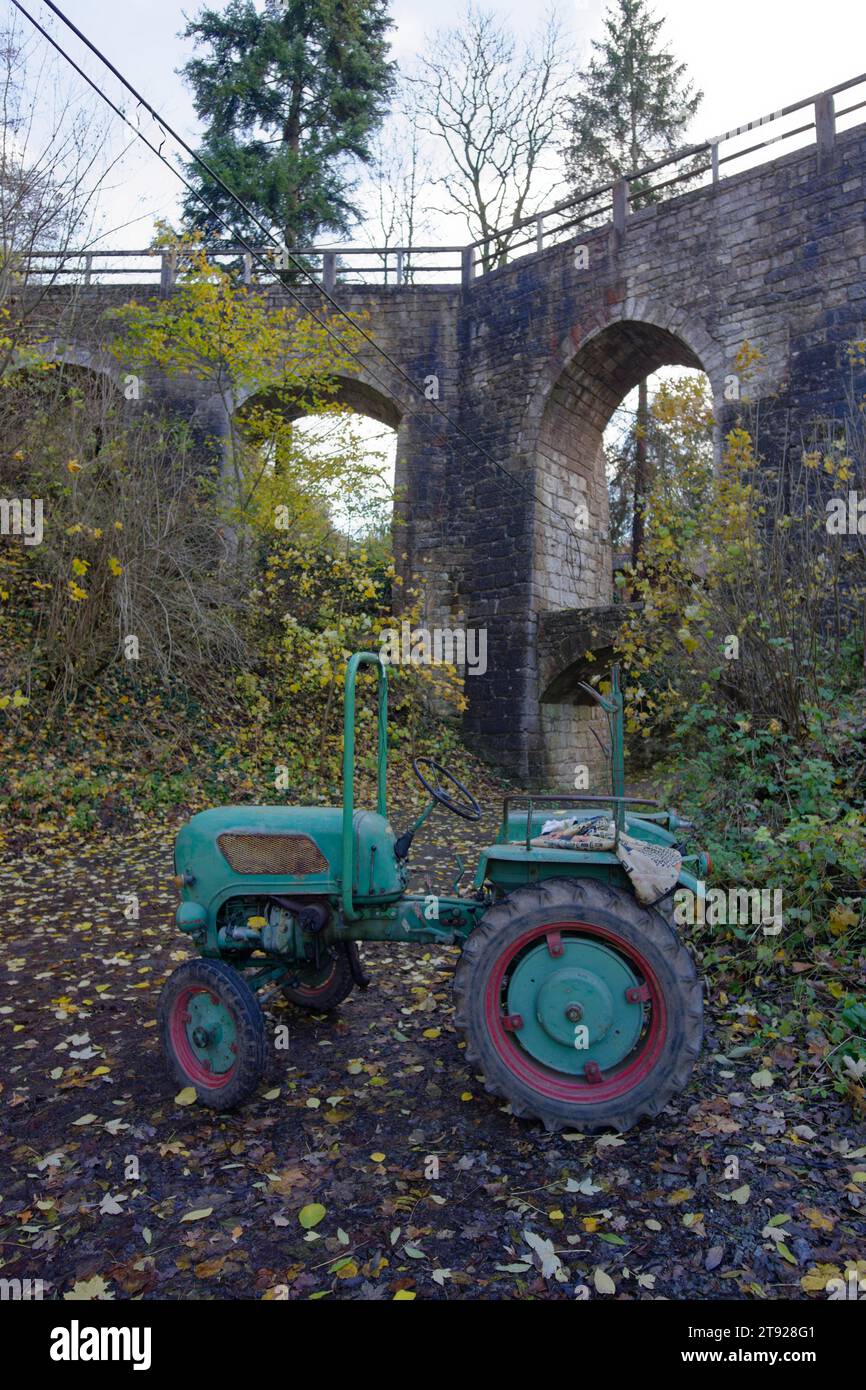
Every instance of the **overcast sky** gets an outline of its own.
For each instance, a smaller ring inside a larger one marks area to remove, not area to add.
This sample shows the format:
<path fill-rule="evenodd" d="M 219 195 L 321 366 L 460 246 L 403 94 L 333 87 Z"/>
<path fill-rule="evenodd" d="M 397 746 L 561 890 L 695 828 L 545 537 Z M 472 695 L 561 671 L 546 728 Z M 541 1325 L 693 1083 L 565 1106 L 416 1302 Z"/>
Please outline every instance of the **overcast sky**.
<path fill-rule="evenodd" d="M 706 95 L 690 136 L 702 140 L 845 80 L 866 67 L 866 5 L 843 0 L 715 0 L 658 0 L 655 13 L 665 16 L 668 43 Z M 197 129 L 189 93 L 176 71 L 190 54 L 190 45 L 179 37 L 187 15 L 199 12 L 199 4 L 180 6 L 172 0 L 64 0 L 63 9 L 187 138 L 195 142 Z M 107 238 L 106 245 L 147 245 L 155 215 L 177 221 L 179 207 L 177 182 L 144 147 L 124 163 L 123 174 L 103 203 L 103 229 L 132 224 L 127 230 Z M 434 27 L 456 24 L 465 12 L 465 0 L 392 0 L 394 58 L 410 61 Z M 573 38 L 579 63 L 588 56 L 590 41 L 599 35 L 604 4 L 599 0 L 560 0 L 559 11 Z M 519 34 L 535 28 L 546 6 L 495 0 L 483 7 L 510 22 Z M 56 20 L 52 26 L 89 73 L 95 74 L 106 91 L 119 96 L 117 84 Z M 25 0 L 28 7 L 44 22 L 51 14 L 40 0 Z M 126 138 L 114 116 L 118 142 Z M 0 0 L 6 13 L 15 13 L 7 0 Z M 213 8 L 224 8 L 224 0 L 213 0 Z"/>

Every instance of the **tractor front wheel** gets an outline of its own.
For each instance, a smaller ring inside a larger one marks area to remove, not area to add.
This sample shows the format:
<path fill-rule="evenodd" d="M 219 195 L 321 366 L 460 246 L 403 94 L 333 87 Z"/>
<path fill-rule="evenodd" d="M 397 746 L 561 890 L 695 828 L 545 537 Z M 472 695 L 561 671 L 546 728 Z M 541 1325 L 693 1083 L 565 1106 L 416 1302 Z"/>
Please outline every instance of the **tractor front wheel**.
<path fill-rule="evenodd" d="M 161 993 L 158 1012 L 159 1031 L 164 1051 L 174 1077 L 184 1087 L 193 1086 L 201 1102 L 213 1109 L 226 1110 L 237 1105 L 256 1089 L 264 1070 L 266 1045 L 264 1020 L 259 1000 L 239 972 L 222 962 L 198 957 L 183 963 L 167 980 Z"/>
<path fill-rule="evenodd" d="M 487 1090 L 508 1100 L 515 1115 L 539 1118 L 551 1132 L 567 1126 L 580 1131 L 627 1130 L 644 1117 L 655 1117 L 674 1095 L 683 1091 L 700 1050 L 702 1035 L 702 990 L 690 955 L 659 911 L 640 906 L 630 891 L 594 880 L 555 879 L 516 891 L 490 909 L 467 940 L 455 976 L 456 1022 L 466 1036 L 466 1058 L 483 1073 Z"/>

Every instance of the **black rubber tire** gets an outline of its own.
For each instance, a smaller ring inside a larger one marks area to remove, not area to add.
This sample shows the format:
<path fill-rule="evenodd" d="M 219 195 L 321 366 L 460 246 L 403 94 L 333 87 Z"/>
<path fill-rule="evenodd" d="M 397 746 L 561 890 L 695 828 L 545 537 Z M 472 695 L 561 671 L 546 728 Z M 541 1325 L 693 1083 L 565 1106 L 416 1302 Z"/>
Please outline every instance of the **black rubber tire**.
<path fill-rule="evenodd" d="M 589 879 L 550 879 L 538 886 L 519 888 L 489 910 L 467 939 L 454 976 L 455 1022 L 466 1039 L 466 1059 L 482 1072 L 487 1091 L 508 1101 L 515 1116 L 539 1118 L 550 1132 L 567 1127 L 589 1134 L 612 1128 L 623 1133 L 644 1118 L 655 1118 L 673 1096 L 684 1090 L 701 1049 L 703 1030 L 702 990 L 691 955 L 659 910 L 642 907 L 629 890 Z M 510 1070 L 493 1045 L 485 1019 L 484 1002 L 488 978 L 503 950 L 529 928 L 563 920 L 563 913 L 614 932 L 641 952 L 654 972 L 663 993 L 669 1024 L 661 1051 L 651 1071 L 623 1095 L 601 1102 L 569 1102 L 545 1096 Z"/>
<path fill-rule="evenodd" d="M 329 1012 L 335 1009 L 351 994 L 356 982 L 353 972 L 348 948 L 345 943 L 339 942 L 330 948 L 333 954 L 333 971 L 323 986 L 316 992 L 286 985 L 281 988 L 282 995 L 289 1002 L 307 1011 L 317 1013 Z"/>
<path fill-rule="evenodd" d="M 183 1087 L 193 1086 L 200 1101 L 211 1109 L 228 1110 L 244 1101 L 259 1085 L 266 1062 L 266 1029 L 260 1001 L 240 973 L 224 962 L 196 957 L 181 964 L 167 980 L 161 991 L 158 1008 L 158 1024 L 160 1039 L 169 1068 L 176 1081 Z M 180 994 L 192 985 L 199 985 L 216 995 L 232 1015 L 237 1032 L 236 1064 L 227 1083 L 219 1088 L 200 1085 L 185 1069 L 173 1046 L 170 1028 L 171 1013 Z"/>

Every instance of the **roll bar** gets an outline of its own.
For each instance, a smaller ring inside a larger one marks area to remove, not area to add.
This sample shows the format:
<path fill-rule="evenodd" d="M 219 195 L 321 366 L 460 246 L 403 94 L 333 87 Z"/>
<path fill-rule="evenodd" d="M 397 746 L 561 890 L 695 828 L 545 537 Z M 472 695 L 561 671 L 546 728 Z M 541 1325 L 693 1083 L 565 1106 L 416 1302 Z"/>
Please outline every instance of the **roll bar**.
<path fill-rule="evenodd" d="M 342 847 L 342 877 L 341 892 L 344 917 L 348 920 L 356 920 L 359 914 L 354 911 L 352 888 L 354 879 L 353 848 L 354 783 L 355 761 L 355 691 L 358 668 L 362 665 L 375 665 L 378 669 L 377 807 L 378 814 L 386 816 L 387 729 L 387 670 L 378 654 L 364 651 L 352 655 L 346 668 L 344 703 L 343 789 Z"/>

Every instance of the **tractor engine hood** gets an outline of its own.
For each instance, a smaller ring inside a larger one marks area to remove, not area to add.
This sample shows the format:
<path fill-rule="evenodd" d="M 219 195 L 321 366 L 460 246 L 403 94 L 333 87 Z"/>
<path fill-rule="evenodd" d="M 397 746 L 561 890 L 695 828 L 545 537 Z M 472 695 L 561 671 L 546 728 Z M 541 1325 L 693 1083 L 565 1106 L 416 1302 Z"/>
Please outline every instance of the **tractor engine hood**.
<path fill-rule="evenodd" d="M 340 808 L 250 806 L 209 809 L 192 817 L 178 832 L 175 845 L 175 868 L 181 882 L 182 900 L 203 905 L 211 922 L 224 901 L 240 894 L 252 897 L 266 894 L 332 896 L 339 894 L 342 882 L 342 812 Z M 399 896 L 403 885 L 394 853 L 395 835 L 387 819 L 372 811 L 355 811 L 353 818 L 353 896 L 376 902 Z"/>

